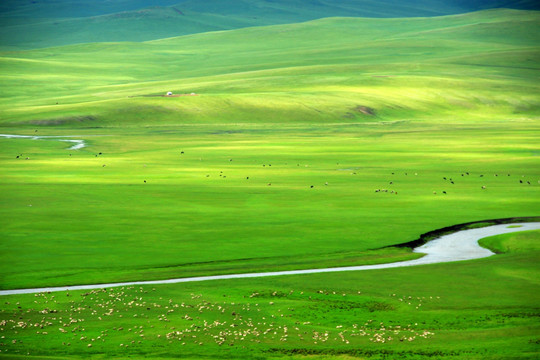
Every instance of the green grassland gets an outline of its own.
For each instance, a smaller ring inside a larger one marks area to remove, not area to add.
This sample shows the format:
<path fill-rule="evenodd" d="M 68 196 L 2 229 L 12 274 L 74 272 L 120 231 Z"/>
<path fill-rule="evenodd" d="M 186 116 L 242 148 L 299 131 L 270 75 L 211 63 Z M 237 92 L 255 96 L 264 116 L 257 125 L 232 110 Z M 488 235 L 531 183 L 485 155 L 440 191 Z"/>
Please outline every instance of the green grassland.
<path fill-rule="evenodd" d="M 0 139 L 0 289 L 20 288 L 378 263 L 415 258 L 411 250 L 387 247 L 417 239 L 421 233 L 455 224 L 487 219 L 538 215 L 540 168 L 538 163 L 539 99 L 538 94 L 539 12 L 500 10 L 436 18 L 406 19 L 329 18 L 306 23 L 209 33 L 138 43 L 85 44 L 0 54 L 0 133 L 65 136 L 86 140 L 87 148 L 68 150 L 69 144 L 58 140 Z M 442 358 L 487 359 L 533 358 L 538 355 L 538 232 L 485 240 L 500 255 L 479 261 L 376 271 L 213 282 L 110 290 L 105 292 L 12 296 L 0 299 L 0 348 L 4 354 L 68 357 L 243 358 L 292 357 L 329 358 Z M 199 96 L 160 97 L 167 91 Z"/>
<path fill-rule="evenodd" d="M 520 250 L 477 261 L 374 271 L 209 282 L 202 284 L 191 284 L 132 287 L 84 292 L 58 293 L 3 297 L 0 317 L 3 351 L 7 358 L 37 358 L 41 355 L 52 355 L 54 359 L 78 357 L 91 358 L 220 358 L 224 359 L 299 358 L 381 359 L 396 358 L 419 359 L 532 359 L 538 355 L 538 270 L 538 243 L 540 231 L 497 237 L 497 243 L 514 242 L 522 244 Z"/>
<path fill-rule="evenodd" d="M 79 0 L 75 4 L 70 0 L 30 1 L 6 0 L 0 5 L 0 49 L 40 48 L 80 43 L 111 41 L 142 41 L 198 33 L 266 25 L 294 23 L 328 17 L 410 17 L 447 15 L 500 7 L 520 9 L 540 9 L 536 1 L 524 0 L 513 1 L 503 0 L 450 1 L 436 0 L 398 1 L 394 0 L 342 0 L 338 1 L 320 0 L 186 0 L 145 0 L 129 1 Z"/>

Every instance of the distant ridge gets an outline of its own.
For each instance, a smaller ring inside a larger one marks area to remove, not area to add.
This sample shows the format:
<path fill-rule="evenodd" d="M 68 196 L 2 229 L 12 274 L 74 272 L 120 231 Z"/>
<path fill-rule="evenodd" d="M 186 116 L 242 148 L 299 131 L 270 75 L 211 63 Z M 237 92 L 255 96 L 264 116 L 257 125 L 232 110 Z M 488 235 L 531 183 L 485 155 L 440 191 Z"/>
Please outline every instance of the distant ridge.
<path fill-rule="evenodd" d="M 220 30 L 227 30 L 247 27 L 300 22 L 327 17 L 425 17 L 456 14 L 492 8 L 507 8 L 540 10 L 540 5 L 537 1 L 471 0 L 411 0 L 407 1 L 387 0 L 343 0 L 339 1 L 325 0 L 139 0 L 80 0 L 76 1 L 58 0 L 42 0 L 30 1 L 8 0 L 0 3 L 0 48 L 4 50 L 39 48 L 80 43 L 130 41 L 143 41 Z"/>

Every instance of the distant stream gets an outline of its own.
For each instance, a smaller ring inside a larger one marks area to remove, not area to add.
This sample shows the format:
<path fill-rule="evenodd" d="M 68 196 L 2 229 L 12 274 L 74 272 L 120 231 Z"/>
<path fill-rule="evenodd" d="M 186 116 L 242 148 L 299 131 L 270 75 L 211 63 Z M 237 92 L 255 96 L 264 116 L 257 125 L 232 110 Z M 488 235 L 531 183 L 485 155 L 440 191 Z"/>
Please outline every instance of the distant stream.
<path fill-rule="evenodd" d="M 17 138 L 21 139 L 40 140 L 52 140 L 66 142 L 75 144 L 66 150 L 77 150 L 85 147 L 86 145 L 85 140 L 73 139 L 64 139 L 67 138 L 78 137 L 76 136 L 40 136 L 24 135 L 20 135 L 0 134 L 0 137 L 7 138 Z"/>

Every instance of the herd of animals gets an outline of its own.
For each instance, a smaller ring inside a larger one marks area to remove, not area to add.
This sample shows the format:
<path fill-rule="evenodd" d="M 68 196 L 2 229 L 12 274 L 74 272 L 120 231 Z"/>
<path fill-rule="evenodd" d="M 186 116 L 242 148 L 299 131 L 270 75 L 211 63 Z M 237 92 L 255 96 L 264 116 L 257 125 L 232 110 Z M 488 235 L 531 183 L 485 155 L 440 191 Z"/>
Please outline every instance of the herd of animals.
<path fill-rule="evenodd" d="M 387 193 L 397 195 L 399 191 L 385 188 L 377 188 L 374 193 Z M 451 186 L 455 185 L 456 181 L 450 177 L 445 176 L 441 178 L 446 184 Z M 524 179 L 526 175 L 521 175 L 521 178 L 515 181 L 522 185 L 532 185 L 531 181 Z M 20 154 L 16 155 L 16 159 L 21 159 L 30 160 L 30 157 Z M 463 178 L 471 176 L 471 172 L 464 172 L 460 174 Z M 221 170 L 218 176 L 224 179 L 228 177 Z M 103 155 L 102 151 L 94 154 L 95 157 L 97 158 Z M 262 164 L 262 167 L 272 167 L 272 164 Z M 443 190 L 439 192 L 444 195 L 448 194 L 447 190 Z M 488 186 L 484 185 L 480 185 L 482 190 L 486 190 Z M 311 184 L 307 186 L 312 189 L 315 188 L 315 185 Z M 179 156 L 184 156 L 186 152 L 181 151 Z M 479 178 L 484 178 L 484 174 L 478 174 Z M 388 185 L 394 185 L 394 181 L 389 181 Z M 404 172 L 403 175 L 405 176 L 409 176 L 409 172 Z M 266 186 L 272 186 L 272 182 L 268 182 Z M 143 183 L 146 184 L 149 182 L 144 178 Z M 250 181 L 250 176 L 246 176 L 245 179 Z M 326 181 L 323 186 L 327 186 L 330 184 Z M 211 175 L 207 173 L 205 177 L 209 178 Z M 352 172 L 351 175 L 357 175 L 357 172 Z M 494 177 L 499 177 L 499 174 L 493 174 Z M 396 176 L 396 172 L 392 172 L 391 175 Z M 437 195 L 437 191 L 433 191 L 433 195 Z M 229 163 L 233 161 L 233 159 L 228 159 Z M 509 177 L 512 175 L 508 173 L 506 176 Z M 106 167 L 106 164 L 102 164 L 102 167 Z M 418 173 L 414 173 L 414 177 L 418 175 Z M 300 163 L 296 165 L 300 168 Z M 69 157 L 73 156 L 70 152 Z M 540 180 L 538 180 L 539 185 L 540 184 Z M 305 167 L 309 167 L 306 164 Z M 143 166 L 146 167 L 146 164 Z"/>

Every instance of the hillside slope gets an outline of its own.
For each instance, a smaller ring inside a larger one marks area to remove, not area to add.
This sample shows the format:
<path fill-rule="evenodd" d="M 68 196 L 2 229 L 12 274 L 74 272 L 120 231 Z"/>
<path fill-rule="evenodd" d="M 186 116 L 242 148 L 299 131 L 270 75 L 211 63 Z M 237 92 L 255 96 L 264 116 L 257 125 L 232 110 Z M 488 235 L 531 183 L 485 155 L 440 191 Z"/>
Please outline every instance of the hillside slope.
<path fill-rule="evenodd" d="M 467 1 L 417 0 L 404 2 L 393 0 L 343 0 L 338 2 L 325 0 L 232 0 L 228 1 L 212 0 L 203 1 L 187 0 L 92 1 L 84 0 L 77 2 L 62 0 L 35 2 L 8 1 L 0 5 L 0 48 L 6 49 L 27 48 L 37 48 L 70 44 L 94 42 L 129 41 L 142 41 L 219 30 L 227 30 L 252 26 L 293 23 L 328 17 L 403 17 L 436 16 L 461 13 L 500 7 L 523 9 L 540 9 L 537 2 L 525 0 L 515 1 Z"/>
<path fill-rule="evenodd" d="M 493 10 L 476 13 L 438 18 L 392 19 L 330 18 L 300 24 L 250 28 L 232 31 L 208 33 L 141 43 L 86 44 L 22 52 L 5 52 L 1 54 L 1 82 L 0 121 L 4 124 L 61 124 L 90 115 L 102 125 L 123 125 L 147 123 L 256 122 L 348 122 L 461 117 L 470 121 L 476 118 L 505 119 L 539 115 L 537 71 L 539 67 L 540 13 L 530 11 Z M 166 98 L 144 96 L 162 94 L 167 91 L 202 94 L 196 97 Z M 370 107 L 368 114 L 351 110 L 358 106 Z"/>

